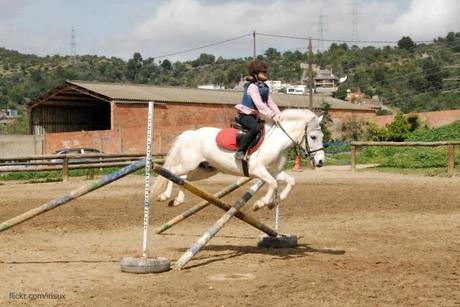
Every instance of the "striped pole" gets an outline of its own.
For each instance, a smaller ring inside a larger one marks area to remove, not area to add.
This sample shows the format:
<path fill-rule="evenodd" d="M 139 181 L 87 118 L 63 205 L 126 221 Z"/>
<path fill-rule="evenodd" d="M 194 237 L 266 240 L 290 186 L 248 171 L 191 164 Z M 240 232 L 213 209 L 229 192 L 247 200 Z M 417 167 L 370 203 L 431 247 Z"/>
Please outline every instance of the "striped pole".
<path fill-rule="evenodd" d="M 150 186 L 151 186 L 150 182 L 152 159 L 151 153 L 152 149 L 152 144 L 153 126 L 152 124 L 154 112 L 154 105 L 153 101 L 149 101 L 148 108 L 148 114 L 147 137 L 146 152 L 145 175 L 145 183 L 144 206 L 144 213 L 143 236 L 143 251 L 142 256 L 147 259 L 148 249 L 149 225 L 150 215 L 151 199 Z"/>
<path fill-rule="evenodd" d="M 203 201 L 188 209 L 179 215 L 170 220 L 159 227 L 155 231 L 155 233 L 160 234 L 168 229 L 184 220 L 208 206 L 211 203 L 203 199 Z M 216 197 L 221 198 L 234 191 L 242 186 L 253 179 L 253 178 L 243 177 L 236 182 L 229 185 L 212 196 Z"/>
<path fill-rule="evenodd" d="M 66 203 L 82 196 L 99 188 L 115 181 L 129 174 L 141 169 L 145 166 L 145 160 L 142 159 L 112 173 L 104 176 L 97 180 L 77 189 L 62 195 L 38 207 L 28 211 L 11 219 L 4 222 L 0 223 L 0 232 L 1 232 L 23 222 Z"/>
<path fill-rule="evenodd" d="M 238 210 L 242 208 L 263 185 L 265 183 L 261 180 L 257 180 L 257 182 L 239 199 L 237 203 L 226 212 L 205 234 L 185 253 L 182 256 L 176 263 L 176 268 L 180 270 L 187 264 L 194 255 L 198 253 L 201 249 L 211 238 L 215 236 L 220 229 L 238 212 Z"/>
<path fill-rule="evenodd" d="M 168 170 L 160 166 L 161 165 L 154 164 L 153 171 L 158 174 L 177 184 L 183 186 L 187 190 L 195 195 L 208 201 L 222 210 L 227 211 L 231 209 L 232 207 L 220 199 L 192 184 L 188 181 L 174 174 Z M 235 217 L 236 217 L 244 221 L 254 227 L 265 233 L 271 237 L 276 237 L 279 235 L 276 231 L 265 225 L 249 215 L 240 211 L 235 212 Z"/>
<path fill-rule="evenodd" d="M 280 217 L 280 211 L 279 206 L 278 204 L 275 208 L 275 230 L 278 231 L 279 231 Z"/>

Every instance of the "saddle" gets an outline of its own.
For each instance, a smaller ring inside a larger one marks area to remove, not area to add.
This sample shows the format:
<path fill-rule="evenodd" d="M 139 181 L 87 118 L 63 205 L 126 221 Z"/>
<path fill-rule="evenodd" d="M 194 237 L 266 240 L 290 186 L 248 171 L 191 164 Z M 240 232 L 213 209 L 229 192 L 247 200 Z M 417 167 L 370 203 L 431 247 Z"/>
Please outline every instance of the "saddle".
<path fill-rule="evenodd" d="M 237 117 L 232 120 L 230 128 L 225 128 L 220 131 L 219 132 L 216 137 L 216 141 L 217 145 L 228 150 L 237 151 L 239 147 L 238 146 L 241 139 L 247 132 L 247 131 L 238 120 Z M 262 129 L 261 130 L 256 137 L 252 140 L 246 155 L 250 155 L 258 149 L 262 143 L 265 133 L 263 122 L 259 120 Z"/>

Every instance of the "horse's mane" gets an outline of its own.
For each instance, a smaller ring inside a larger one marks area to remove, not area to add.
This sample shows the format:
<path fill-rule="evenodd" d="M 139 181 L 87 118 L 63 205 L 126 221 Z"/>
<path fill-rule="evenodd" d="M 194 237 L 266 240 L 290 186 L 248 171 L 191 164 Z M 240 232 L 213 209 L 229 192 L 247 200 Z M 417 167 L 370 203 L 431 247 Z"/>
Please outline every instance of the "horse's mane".
<path fill-rule="evenodd" d="M 304 121 L 308 122 L 309 121 L 316 116 L 312 111 L 305 109 L 286 109 L 281 112 L 281 118 L 282 120 L 295 121 Z"/>

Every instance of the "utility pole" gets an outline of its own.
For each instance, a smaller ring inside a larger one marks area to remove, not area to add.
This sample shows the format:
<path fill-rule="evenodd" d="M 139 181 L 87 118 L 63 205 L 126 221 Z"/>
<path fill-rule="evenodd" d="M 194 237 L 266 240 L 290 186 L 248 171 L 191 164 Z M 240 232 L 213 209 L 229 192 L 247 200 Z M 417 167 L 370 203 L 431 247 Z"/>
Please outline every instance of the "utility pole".
<path fill-rule="evenodd" d="M 257 59 L 256 58 L 256 32 L 257 31 L 253 30 L 253 60 Z"/>
<path fill-rule="evenodd" d="M 313 110 L 313 88 L 314 82 L 313 77 L 312 58 L 313 57 L 312 50 L 312 42 L 311 37 L 309 37 L 308 48 L 308 79 L 309 99 L 309 109 L 312 110 Z"/>

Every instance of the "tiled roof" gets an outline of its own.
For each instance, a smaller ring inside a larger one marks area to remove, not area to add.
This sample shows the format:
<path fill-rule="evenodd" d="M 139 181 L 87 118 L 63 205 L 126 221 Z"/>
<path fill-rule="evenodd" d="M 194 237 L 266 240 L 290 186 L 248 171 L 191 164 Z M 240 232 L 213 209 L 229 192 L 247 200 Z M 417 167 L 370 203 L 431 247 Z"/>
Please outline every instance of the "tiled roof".
<path fill-rule="evenodd" d="M 76 86 L 90 92 L 106 97 L 116 103 L 144 102 L 148 101 L 163 102 L 198 103 L 227 104 L 238 104 L 241 100 L 242 92 L 234 90 L 212 90 L 184 87 L 164 86 L 124 83 L 94 82 L 79 81 L 66 81 L 66 84 Z M 326 102 L 330 104 L 332 109 L 374 110 L 370 106 L 362 105 L 358 105 L 327 96 L 314 96 L 313 106 L 317 108 Z M 273 98 L 280 107 L 308 107 L 308 95 L 291 95 L 280 93 L 278 94 L 272 94 Z"/>

